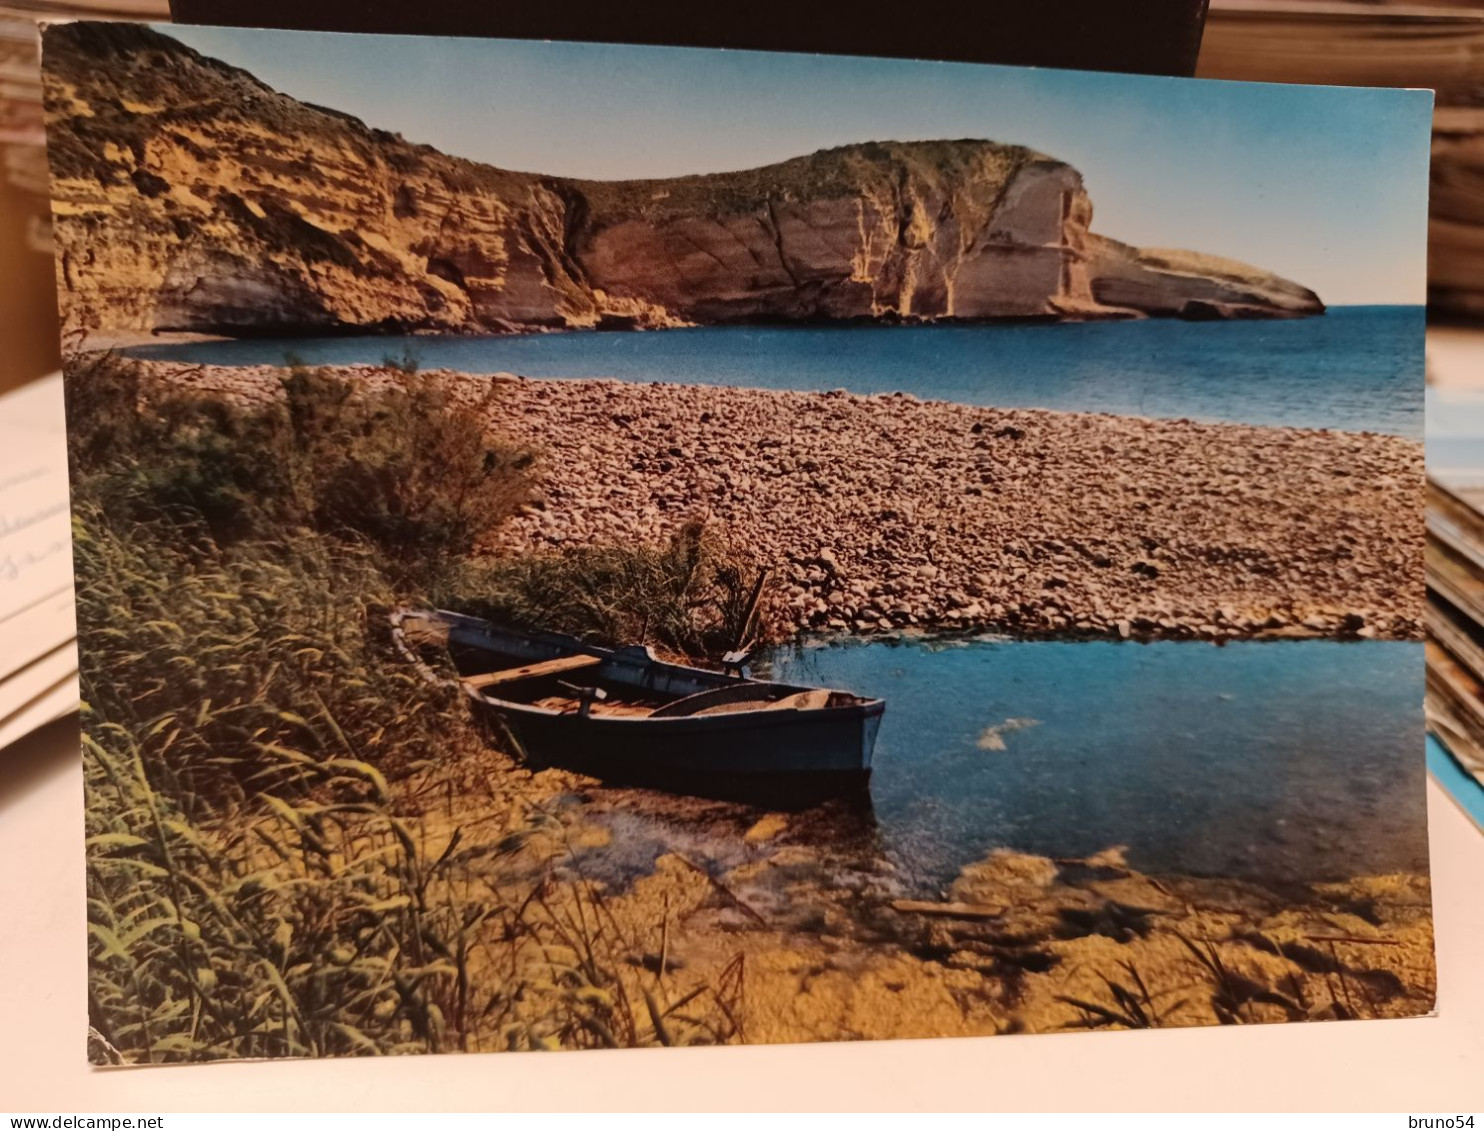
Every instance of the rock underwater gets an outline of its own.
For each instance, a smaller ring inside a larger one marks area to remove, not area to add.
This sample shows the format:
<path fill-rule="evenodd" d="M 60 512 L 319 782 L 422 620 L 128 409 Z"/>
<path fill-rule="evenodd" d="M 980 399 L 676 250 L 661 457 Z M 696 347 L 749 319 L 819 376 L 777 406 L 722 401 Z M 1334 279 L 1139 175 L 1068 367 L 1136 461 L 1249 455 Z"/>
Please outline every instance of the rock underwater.
<path fill-rule="evenodd" d="M 651 180 L 597 182 L 514 172 L 458 158 L 274 91 L 243 70 L 204 56 L 162 33 L 136 24 L 65 24 L 45 30 L 47 112 L 63 313 L 69 331 L 287 334 L 359 331 L 475 333 L 566 328 L 638 328 L 769 321 L 1293 317 L 1324 312 L 1314 292 L 1257 268 L 1192 252 L 1143 250 L 1091 233 L 1092 205 L 1077 169 L 1032 150 L 982 140 L 871 142 L 827 150 L 757 169 Z"/>

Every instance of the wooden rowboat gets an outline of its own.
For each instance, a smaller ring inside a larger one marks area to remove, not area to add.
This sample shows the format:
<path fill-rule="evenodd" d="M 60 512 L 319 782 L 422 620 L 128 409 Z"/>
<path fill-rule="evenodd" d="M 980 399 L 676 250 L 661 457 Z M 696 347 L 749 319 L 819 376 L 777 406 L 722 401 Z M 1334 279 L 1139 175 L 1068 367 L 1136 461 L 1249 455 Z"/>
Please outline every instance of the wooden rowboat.
<path fill-rule="evenodd" d="M 456 680 L 478 712 L 503 724 L 529 763 L 570 768 L 610 781 L 716 796 L 747 794 L 750 786 L 766 784 L 802 798 L 862 788 L 869 777 L 873 746 L 886 703 L 844 691 L 791 685 L 660 661 L 645 645 L 610 650 L 557 633 L 528 633 L 452 612 L 401 610 L 392 615 L 393 640 L 430 681 L 452 682 L 429 666 L 430 651 L 445 650 L 457 673 Z"/>

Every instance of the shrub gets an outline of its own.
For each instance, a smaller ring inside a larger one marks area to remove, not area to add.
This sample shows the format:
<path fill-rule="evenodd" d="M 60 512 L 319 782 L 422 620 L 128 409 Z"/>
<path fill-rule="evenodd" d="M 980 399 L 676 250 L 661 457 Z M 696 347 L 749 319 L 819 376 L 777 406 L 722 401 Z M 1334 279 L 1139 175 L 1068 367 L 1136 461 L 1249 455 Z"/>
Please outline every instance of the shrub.
<path fill-rule="evenodd" d="M 440 600 L 444 606 L 506 624 L 564 632 L 607 645 L 649 643 L 680 656 L 715 657 L 735 647 L 743 637 L 766 638 L 769 632 L 765 600 L 751 626 L 746 625 L 750 596 L 761 578 L 750 554 L 717 525 L 691 521 L 660 546 L 598 546 L 502 559 L 464 572 Z"/>
<path fill-rule="evenodd" d="M 530 495 L 535 462 L 533 453 L 489 438 L 484 416 L 477 408 L 458 403 L 437 375 L 404 370 L 399 383 L 371 394 L 351 393 L 343 381 L 314 370 L 296 369 L 285 382 L 286 410 L 294 435 L 299 491 L 316 527 L 345 537 L 368 539 L 381 553 L 383 566 L 397 583 L 424 587 L 442 578 L 488 534 L 509 518 Z"/>
<path fill-rule="evenodd" d="M 145 522 L 167 519 L 221 546 L 247 539 L 274 540 L 305 526 L 349 542 L 367 542 L 379 552 L 381 566 L 396 586 L 417 589 L 443 577 L 528 498 L 534 473 L 534 455 L 488 436 L 485 413 L 489 406 L 460 403 L 437 374 L 419 374 L 409 362 L 395 383 L 366 389 L 321 370 L 295 366 L 283 380 L 283 396 L 268 404 L 243 406 L 216 396 L 165 389 L 141 377 L 138 365 L 111 354 L 68 368 L 68 406 L 74 476 L 114 515 Z"/>
<path fill-rule="evenodd" d="M 283 517 L 289 482 L 275 423 L 269 413 L 244 411 L 223 400 L 194 395 L 165 393 L 140 376 L 137 366 L 111 355 L 102 355 L 81 366 L 69 365 L 66 379 L 69 448 L 74 494 L 96 501 L 105 512 L 125 520 L 169 520 L 222 542 L 266 531 L 269 517 Z"/>

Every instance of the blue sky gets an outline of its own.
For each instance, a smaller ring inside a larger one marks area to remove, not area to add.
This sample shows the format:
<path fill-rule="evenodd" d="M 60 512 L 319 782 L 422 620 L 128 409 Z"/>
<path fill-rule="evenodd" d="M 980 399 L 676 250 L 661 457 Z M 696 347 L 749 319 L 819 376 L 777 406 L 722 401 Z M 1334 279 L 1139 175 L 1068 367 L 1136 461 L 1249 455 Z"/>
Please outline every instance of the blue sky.
<path fill-rule="evenodd" d="M 1424 302 L 1427 181 L 1431 96 L 1428 92 L 1283 86 L 858 58 L 582 44 L 346 35 L 164 26 L 160 30 L 295 97 L 355 114 L 371 124 L 465 157 L 512 169 L 599 179 L 665 176 L 753 167 L 835 145 L 871 140 L 978 138 L 1023 144 L 1069 162 L 1081 171 L 1094 204 L 1094 230 L 1139 246 L 1188 248 L 1247 261 L 1302 282 L 1331 304 Z"/>

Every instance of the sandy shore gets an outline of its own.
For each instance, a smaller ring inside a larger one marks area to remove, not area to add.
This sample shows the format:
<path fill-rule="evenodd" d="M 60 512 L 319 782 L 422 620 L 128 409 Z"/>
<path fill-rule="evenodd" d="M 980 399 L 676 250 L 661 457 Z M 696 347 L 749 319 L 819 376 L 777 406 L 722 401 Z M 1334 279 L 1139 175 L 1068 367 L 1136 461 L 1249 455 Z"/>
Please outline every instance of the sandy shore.
<path fill-rule="evenodd" d="M 1425 876 L 1401 872 L 1276 889 L 1238 880 L 1147 874 L 1129 866 L 1120 847 L 1087 859 L 1054 859 L 999 849 L 968 865 L 939 891 L 925 891 L 880 854 L 869 833 L 851 837 L 849 819 L 821 810 L 791 816 L 637 791 L 596 789 L 576 776 L 549 770 L 526 779 L 548 817 L 518 853 L 501 859 L 473 846 L 460 859 L 495 890 L 518 892 L 537 873 L 599 890 L 615 934 L 629 954 L 617 967 L 634 1001 L 647 989 L 671 1002 L 736 979 L 736 1041 L 746 1043 L 984 1035 L 1086 1028 L 1127 1028 L 1412 1016 L 1431 1010 L 1436 989 L 1429 885 Z M 421 817 L 432 843 L 441 843 L 455 821 L 478 843 L 477 804 L 464 797 L 456 812 Z M 544 912 L 559 919 L 568 913 L 556 895 Z"/>
<path fill-rule="evenodd" d="M 1045 411 L 980 408 L 916 398 L 576 380 L 450 376 L 484 404 L 493 430 L 541 450 L 544 496 L 507 531 L 505 549 L 538 552 L 597 541 L 658 540 L 695 515 L 722 521 L 773 568 L 782 620 L 798 629 L 863 633 L 952 629 L 1101 636 L 1231 638 L 1266 635 L 1322 635 L 1420 639 L 1422 607 L 1423 445 L 1393 436 Z M 175 382 L 250 398 L 266 396 L 277 380 L 271 367 L 194 367 L 156 361 L 151 368 Z M 391 379 L 384 369 L 341 367 L 348 378 L 372 382 Z"/>
<path fill-rule="evenodd" d="M 659 858 L 655 871 L 613 902 L 638 925 L 666 905 L 675 916 L 670 952 L 691 980 L 712 976 L 739 952 L 747 957 L 747 1042 L 987 1035 L 1085 1028 L 1131 1028 L 1414 1016 L 1433 1008 L 1435 984 L 1429 888 L 1425 877 L 1404 874 L 1362 877 L 1279 896 L 1257 885 L 1223 880 L 1143 874 L 1126 866 L 1118 849 L 1091 860 L 1054 860 L 1002 850 L 965 869 L 942 900 L 899 900 L 840 884 L 811 847 L 784 845 L 722 878 L 735 903 L 670 855 Z M 739 911 L 737 903 L 755 910 L 762 923 Z"/>

